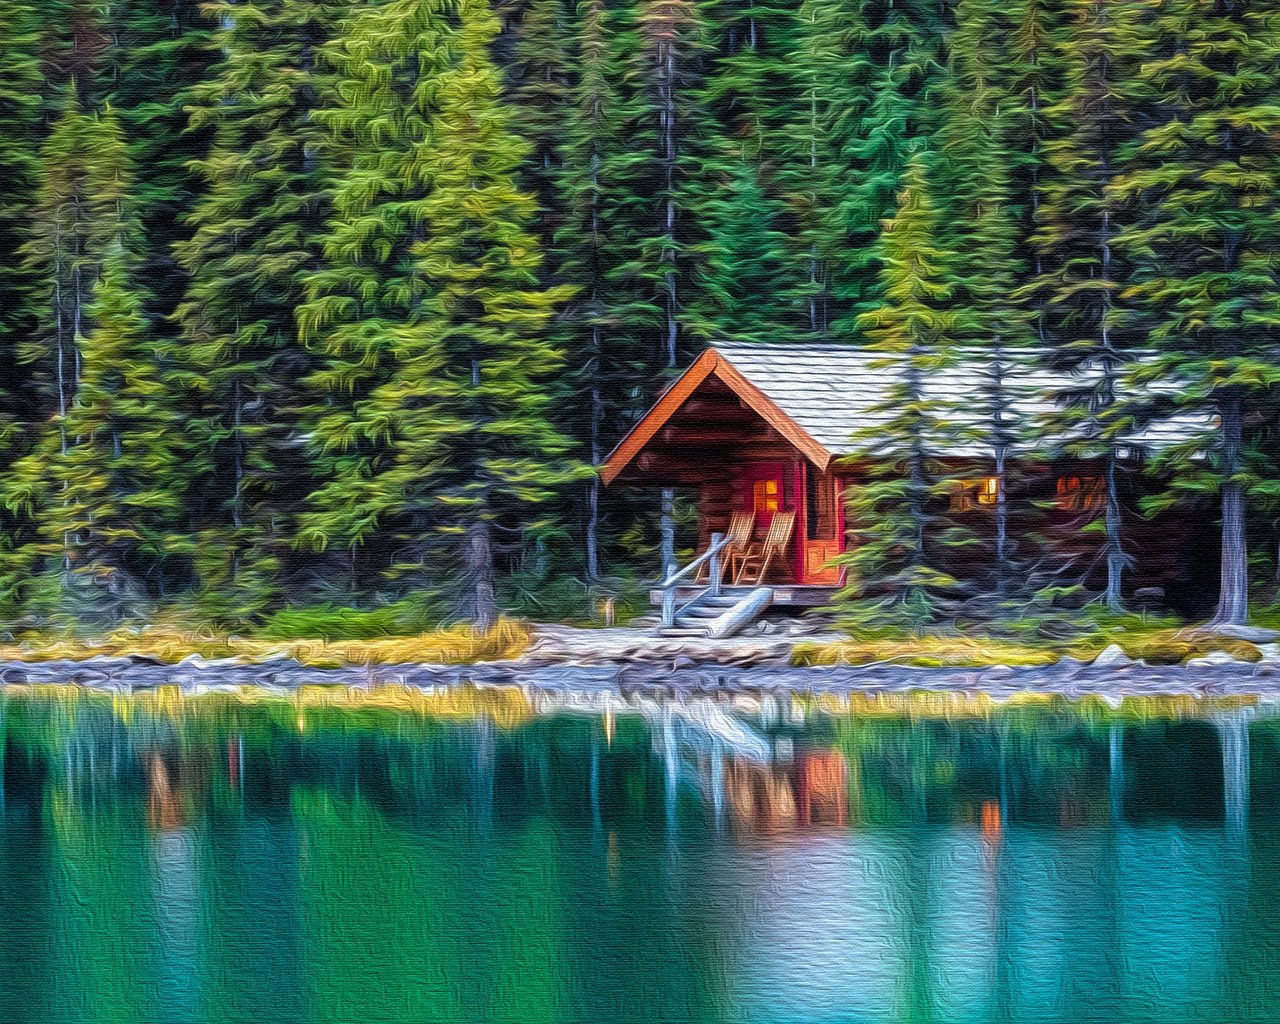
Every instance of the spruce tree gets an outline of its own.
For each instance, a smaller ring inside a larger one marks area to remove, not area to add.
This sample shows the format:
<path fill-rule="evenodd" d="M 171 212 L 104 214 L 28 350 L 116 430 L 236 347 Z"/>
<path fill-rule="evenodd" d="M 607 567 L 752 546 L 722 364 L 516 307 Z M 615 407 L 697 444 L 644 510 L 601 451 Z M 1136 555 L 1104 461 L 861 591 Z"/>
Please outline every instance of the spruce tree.
<path fill-rule="evenodd" d="M 192 90 L 202 82 L 218 54 L 210 45 L 212 22 L 193 0 L 125 0 L 111 5 L 112 45 L 102 79 L 107 101 L 118 117 L 128 146 L 133 175 L 132 204 L 136 212 L 140 230 L 134 278 L 146 285 L 148 314 L 160 335 L 172 337 L 176 326 L 168 321 L 184 295 L 187 275 L 176 260 L 174 245 L 189 234 L 185 221 L 205 184 L 192 164 L 206 156 L 208 132 L 188 130 L 187 106 L 192 102 Z"/>
<path fill-rule="evenodd" d="M 39 375 L 43 413 L 65 417 L 76 392 L 82 362 L 76 340 L 86 332 L 86 312 L 108 248 L 130 235 L 127 145 L 113 112 L 84 112 L 73 94 L 66 101 L 39 153 L 40 174 L 27 240 L 21 248 L 27 269 L 42 281 L 41 308 L 38 328 L 20 344 L 19 355 Z"/>
<path fill-rule="evenodd" d="M 957 11 L 957 27 L 953 33 L 945 98 L 946 119 L 939 133 L 949 211 L 945 245 L 953 253 L 951 306 L 956 318 L 952 339 L 963 348 L 968 372 L 979 380 L 979 399 L 970 410 L 971 443 L 989 455 L 980 469 L 996 483 L 992 510 L 991 593 L 997 612 L 1024 609 L 1031 556 L 1026 530 L 1012 531 L 1011 523 L 1026 520 L 1012 456 L 1025 431 L 1016 402 L 1016 378 L 1026 361 L 1026 312 L 1014 293 L 1027 274 L 1021 239 L 1022 217 L 1013 191 L 1012 170 L 1018 163 L 1013 104 L 1008 103 L 1010 26 L 993 0 L 963 0 Z"/>
<path fill-rule="evenodd" d="M 631 149 L 637 126 L 646 122 L 649 108 L 644 96 L 633 87 L 627 71 L 636 29 L 624 12 L 610 12 L 601 0 L 584 0 L 578 13 L 579 30 L 573 58 L 579 74 L 572 88 L 561 143 L 561 178 L 557 186 L 564 199 L 565 216 L 553 238 L 548 262 L 558 269 L 558 278 L 577 289 L 555 324 L 554 338 L 566 354 L 561 422 L 568 433 L 579 440 L 583 458 L 597 466 L 641 409 L 646 396 L 635 380 L 650 381 L 654 369 L 653 334 L 658 315 L 652 281 L 639 272 L 646 219 L 637 198 L 637 189 L 647 178 L 647 161 Z M 601 577 L 601 549 L 608 544 L 608 519 L 598 475 L 587 478 L 583 522 L 584 568 L 589 583 Z"/>
<path fill-rule="evenodd" d="M 793 275 L 798 266 L 791 257 L 780 213 L 764 194 L 756 167 L 744 160 L 736 160 L 710 179 L 711 193 L 699 202 L 704 240 L 692 248 L 696 269 L 690 286 L 694 296 L 688 315 L 690 333 L 710 339 L 724 337 L 741 341 L 768 342 L 789 341 L 793 336 L 801 282 Z"/>
<path fill-rule="evenodd" d="M 534 201 L 514 183 L 527 149 L 513 133 L 500 101 L 501 78 L 488 53 L 498 22 L 481 1 L 463 0 L 453 27 L 448 10 L 394 3 L 358 18 L 334 57 L 345 74 L 338 90 L 349 105 L 329 118 L 339 132 L 360 133 L 364 144 L 338 195 L 327 247 L 329 266 L 313 280 L 315 298 L 299 314 L 304 333 L 329 360 L 312 382 L 340 400 L 341 409 L 323 413 L 316 427 L 335 475 L 312 495 L 314 510 L 304 518 L 304 537 L 314 543 L 357 546 L 378 530 L 394 546 L 395 570 L 439 587 L 442 565 L 464 566 L 466 616 L 483 629 L 497 621 L 495 529 L 536 530 L 538 506 L 572 476 L 565 458 L 567 443 L 553 427 L 548 383 L 561 359 L 544 338 L 560 292 L 540 289 Z M 391 262 L 395 279 L 361 263 L 367 253 Z M 452 538 L 455 560 L 440 560 L 440 537 Z M 390 87 L 397 69 L 409 75 L 405 92 Z"/>
<path fill-rule="evenodd" d="M 928 94 L 936 89 L 942 69 L 941 60 L 947 6 L 909 2 L 847 5 L 829 0 L 803 0 L 797 14 L 800 89 L 782 175 L 788 205 L 793 211 L 796 260 L 805 267 L 808 327 L 816 335 L 858 339 L 858 316 L 876 307 L 880 282 L 876 241 L 882 220 L 893 213 L 912 139 L 931 134 L 935 127 Z"/>
<path fill-rule="evenodd" d="M 208 155 L 191 163 L 201 182 L 201 194 L 186 222 L 190 237 L 174 246 L 189 281 L 176 315 L 182 338 L 175 376 L 193 413 L 187 426 L 197 445 L 189 483 L 194 525 L 204 536 L 202 567 L 209 583 L 237 594 L 226 610 L 250 613 L 277 596 L 298 496 L 309 488 L 312 470 L 299 434 L 300 382 L 313 364 L 297 337 L 293 310 L 304 298 L 304 276 L 316 268 L 328 180 L 324 132 L 317 113 L 327 101 L 325 72 L 318 64 L 318 51 L 333 32 L 341 7 L 326 0 L 272 0 L 252 8 L 231 1 L 210 6 L 209 15 L 219 25 L 209 42 L 219 57 L 207 80 L 190 89 L 189 134 L 208 138 Z"/>
<path fill-rule="evenodd" d="M 33 0 L 0 0 L 0 23 L 6 26 L 5 46 L 0 52 L 0 182 L 0 252 L 11 255 L 0 261 L 0 372 L 6 409 L 0 414 L 0 428 L 7 427 L 26 413 L 22 374 L 16 356 L 20 346 L 38 329 L 41 313 L 41 273 L 30 262 L 11 258 L 27 239 L 40 174 L 39 151 L 43 109 L 42 98 L 40 11 Z"/>
<path fill-rule="evenodd" d="M 1068 88 L 1064 36 L 1071 31 L 1070 0 L 1024 0 L 1013 11 L 1008 115 L 1014 160 L 1010 170 L 1012 192 L 1024 214 L 1019 240 L 1027 251 L 1029 281 L 1045 272 L 1040 245 L 1031 240 L 1040 225 L 1041 181 L 1049 157 L 1046 146 L 1071 126 L 1059 124 L 1049 111 L 1063 101 Z M 1032 301 L 1029 306 L 1038 342 L 1045 342 L 1044 320 L 1039 309 Z"/>
<path fill-rule="evenodd" d="M 564 217 L 562 147 L 571 98 L 571 16 L 565 0 L 531 0 L 515 30 L 513 58 L 506 69 L 510 81 L 507 92 L 513 128 L 530 147 L 520 177 L 520 186 L 535 197 L 539 211 L 539 238 L 544 251 L 549 247 Z"/>
<path fill-rule="evenodd" d="M 1246 502 L 1263 469 L 1251 440 L 1250 415 L 1280 382 L 1280 294 L 1274 272 L 1274 254 L 1280 245 L 1280 108 L 1274 103 L 1280 83 L 1280 18 L 1273 4 L 1240 0 L 1153 0 L 1144 21 L 1126 27 L 1126 44 L 1141 61 L 1140 76 L 1150 85 L 1156 122 L 1145 127 L 1110 187 L 1115 200 L 1136 204 L 1141 216 L 1116 233 L 1115 247 L 1135 269 L 1123 296 L 1152 318 L 1151 340 L 1157 356 L 1131 376 L 1143 388 L 1158 380 L 1174 385 L 1176 409 L 1215 418 L 1212 472 L 1183 448 L 1164 451 L 1161 462 L 1177 469 L 1176 490 L 1220 495 L 1222 526 L 1220 590 L 1215 623 L 1242 624 L 1248 616 Z"/>
<path fill-rule="evenodd" d="M 1040 434 L 1076 439 L 1066 447 L 1074 456 L 1101 460 L 1106 491 L 1101 555 L 1106 565 L 1105 603 L 1113 610 L 1121 609 L 1126 564 L 1118 451 L 1131 420 L 1120 387 L 1139 339 L 1119 297 L 1130 270 L 1116 253 L 1115 238 L 1124 222 L 1125 208 L 1108 186 L 1135 131 L 1126 95 L 1137 69 L 1121 44 L 1125 21 L 1139 16 L 1135 5 L 1076 0 L 1070 13 L 1067 43 L 1062 49 L 1067 71 L 1064 98 L 1044 110 L 1045 120 L 1057 130 L 1044 149 L 1045 162 L 1038 184 L 1040 226 L 1033 239 L 1041 272 L 1026 291 L 1039 305 L 1041 333 L 1048 343 L 1047 365 L 1073 383 L 1054 396 L 1064 410 L 1037 424 Z"/>
<path fill-rule="evenodd" d="M 678 366 L 688 345 L 684 341 L 681 285 L 688 277 L 687 245 L 699 219 L 689 208 L 690 182 L 699 166 L 694 143 L 706 139 L 709 134 L 704 111 L 695 105 L 700 93 L 705 28 L 695 5 L 689 0 L 643 0 L 637 15 L 642 43 L 635 57 L 637 79 L 646 85 L 651 103 L 651 121 L 644 136 L 636 140 L 646 147 L 651 162 L 653 218 L 642 256 L 655 267 L 662 315 L 659 331 L 661 362 L 670 369 Z"/>
<path fill-rule="evenodd" d="M 951 255 L 939 246 L 940 228 L 937 209 L 929 193 L 925 156 L 917 154 L 908 163 L 896 214 L 884 224 L 881 306 L 859 318 L 870 349 L 885 354 L 872 365 L 891 378 L 882 400 L 868 412 L 878 423 L 855 436 L 857 462 L 867 475 L 850 489 L 846 517 L 855 542 L 841 560 L 848 572 L 848 584 L 835 598 L 846 607 L 846 619 L 854 626 L 883 623 L 922 628 L 943 618 L 954 606 L 961 584 L 946 568 L 946 560 L 972 541 L 940 511 L 954 490 L 945 458 L 956 440 L 954 400 L 927 386 L 930 379 L 955 362 L 949 336 L 955 320 L 946 308 L 952 291 L 945 274 Z"/>
<path fill-rule="evenodd" d="M 81 369 L 72 403 L 38 441 L 33 452 L 15 463 L 5 489 L 5 503 L 39 521 L 39 550 L 56 570 L 64 607 L 81 615 L 97 611 L 115 617 L 138 607 L 136 602 L 162 596 L 174 564 L 191 553 L 181 539 L 182 479 L 181 422 L 172 408 L 151 326 L 143 314 L 142 297 L 130 282 L 123 245 L 118 239 L 104 257 L 77 341 Z"/>

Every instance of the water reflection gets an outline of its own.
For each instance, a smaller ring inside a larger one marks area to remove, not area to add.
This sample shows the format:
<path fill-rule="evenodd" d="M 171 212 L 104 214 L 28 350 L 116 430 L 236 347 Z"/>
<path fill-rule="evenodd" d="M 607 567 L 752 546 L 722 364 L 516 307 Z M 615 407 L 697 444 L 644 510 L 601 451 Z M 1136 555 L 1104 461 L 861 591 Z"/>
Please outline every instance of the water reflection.
<path fill-rule="evenodd" d="M 5 697 L 0 852 L 0 1017 L 6 1020 L 338 1021 L 399 1020 L 844 1022 L 851 1021 L 1260 1021 L 1280 1018 L 1280 778 L 1280 719 L 1272 708 L 1240 704 L 942 706 L 899 698 L 828 707 L 778 699 L 537 714 L 483 702 L 466 711 L 344 703 L 73 699 L 12 691 Z"/>

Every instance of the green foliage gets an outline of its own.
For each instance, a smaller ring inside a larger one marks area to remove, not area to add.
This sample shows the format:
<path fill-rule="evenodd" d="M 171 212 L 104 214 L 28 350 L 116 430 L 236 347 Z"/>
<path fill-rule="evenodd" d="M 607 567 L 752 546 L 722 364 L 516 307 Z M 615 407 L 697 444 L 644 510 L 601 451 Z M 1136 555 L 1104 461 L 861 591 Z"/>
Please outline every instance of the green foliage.
<path fill-rule="evenodd" d="M 326 243 L 329 266 L 310 280 L 312 299 L 299 313 L 300 330 L 326 362 L 310 383 L 327 397 L 314 431 L 330 470 L 301 521 L 301 539 L 318 547 L 361 545 L 375 532 L 396 546 L 395 573 L 422 581 L 439 576 L 429 559 L 432 536 L 456 537 L 455 564 L 466 564 L 471 615 L 486 625 L 494 621 L 494 524 L 537 529 L 536 508 L 574 475 L 567 461 L 568 444 L 550 422 L 550 394 L 540 385 L 555 373 L 561 356 L 545 341 L 550 319 L 568 290 L 539 288 L 541 257 L 531 227 L 536 207 L 515 181 L 525 151 L 499 105 L 500 77 L 487 52 L 497 28 L 493 15 L 475 2 L 460 6 L 458 23 L 424 5 L 394 3 L 359 16 L 332 52 L 344 106 L 328 112 L 336 149 L 357 141 L 360 150 L 336 191 L 334 216 Z M 389 86 L 405 74 L 408 93 Z"/>
<path fill-rule="evenodd" d="M 1274 253 L 1280 248 L 1280 16 L 1261 0 L 1209 5 L 1191 0 L 627 0 L 388 0 L 367 6 L 338 1 L 0 0 L 0 252 L 0 468 L 0 606 L 7 612 L 114 618 L 168 603 L 205 622 L 249 627 L 286 607 L 358 603 L 375 615 L 410 594 L 490 624 L 504 605 L 549 615 L 581 615 L 596 595 L 652 570 L 654 499 L 602 486 L 591 473 L 677 370 L 715 339 L 851 343 L 877 350 L 893 383 L 876 432 L 857 438 L 870 477 L 852 490 L 849 619 L 917 629 L 962 615 L 1011 633 L 1041 603 L 1077 603 L 1087 583 L 1114 614 L 1138 586 L 1144 515 L 1222 507 L 1222 621 L 1239 621 L 1277 588 L 1280 314 Z M 1050 537 L 1043 481 L 1057 459 L 1087 460 L 1106 481 L 1106 498 Z M 1149 482 L 1134 488 L 1131 434 L 1172 412 L 1200 418 L 1204 437 L 1157 453 Z M 1012 378 L 1040 370 L 1064 381 L 1047 416 L 1015 400 Z M 974 475 L 999 480 L 994 508 L 957 513 L 955 497 Z M 980 376 L 977 400 L 957 410 L 937 382 L 949 372 Z"/>
<path fill-rule="evenodd" d="M 1146 16 L 1126 33 L 1124 44 L 1141 57 L 1141 76 L 1148 89 L 1148 123 L 1131 148 L 1127 165 L 1108 185 L 1110 195 L 1137 208 L 1138 214 L 1116 237 L 1116 246 L 1135 267 L 1123 295 L 1150 318 L 1149 338 L 1157 354 L 1131 376 L 1153 393 L 1153 403 L 1217 418 L 1211 461 L 1197 460 L 1195 446 L 1174 447 L 1161 454 L 1161 465 L 1178 468 L 1177 490 L 1220 493 L 1224 509 L 1222 579 L 1217 619 L 1240 622 L 1248 615 L 1244 502 L 1249 491 L 1268 476 L 1266 456 L 1253 442 L 1246 412 L 1280 383 L 1280 294 L 1275 275 L 1275 253 L 1280 244 L 1280 109 L 1274 102 L 1280 83 L 1280 14 L 1268 2 L 1209 5 L 1183 0 L 1160 0 L 1146 5 Z M 1151 389 L 1156 381 L 1173 385 Z"/>
<path fill-rule="evenodd" d="M 88 333 L 77 338 L 78 376 L 74 398 L 65 415 L 57 417 L 39 439 L 32 453 L 14 462 L 5 492 L 5 503 L 39 523 L 37 549 L 51 564 L 59 564 L 62 587 L 78 599 L 82 618 L 93 604 L 101 614 L 120 616 L 131 604 L 160 595 L 172 561 L 187 551 L 180 534 L 182 521 L 180 429 L 159 369 L 160 364 L 138 293 L 131 288 L 123 247 L 118 241 L 106 256 L 86 316 Z"/>
<path fill-rule="evenodd" d="M 316 637 L 328 640 L 373 640 L 385 637 L 418 635 L 436 628 L 443 618 L 442 608 L 415 595 L 383 607 L 361 610 L 330 604 L 283 608 L 267 617 L 253 632 L 256 637 L 275 640 L 303 639 Z"/>
<path fill-rule="evenodd" d="M 317 51 L 333 33 L 342 5 L 325 0 L 268 0 L 264 4 L 214 3 L 207 14 L 218 25 L 208 42 L 218 61 L 189 93 L 189 137 L 208 139 L 208 153 L 189 165 L 201 182 L 200 198 L 187 217 L 188 238 L 175 243 L 176 254 L 190 281 L 175 315 L 181 327 L 174 379 L 191 411 L 186 427 L 193 440 L 189 490 L 196 528 L 212 540 L 227 563 L 226 577 L 238 589 L 246 573 L 264 588 L 259 598 L 268 600 L 282 583 L 276 578 L 297 511 L 296 494 L 306 491 L 313 474 L 300 433 L 301 381 L 313 364 L 297 337 L 293 312 L 304 296 L 304 275 L 316 267 L 328 176 L 319 110 L 327 99 L 328 80 L 317 61 Z"/>
<path fill-rule="evenodd" d="M 947 502 L 954 489 L 943 456 L 955 442 L 953 409 L 937 388 L 926 390 L 926 382 L 951 364 L 948 344 L 956 319 L 945 307 L 952 291 L 944 272 L 951 255 L 939 247 L 938 213 L 929 191 L 926 157 L 918 154 L 909 161 L 895 216 L 884 224 L 881 307 L 859 318 L 872 348 L 886 356 L 876 365 L 893 379 L 882 402 L 868 410 L 879 422 L 856 437 L 859 463 L 866 466 L 866 478 L 851 490 L 845 518 L 856 541 L 840 562 L 848 569 L 849 584 L 836 600 L 851 603 L 849 622 L 855 624 L 898 623 L 919 629 L 943 617 L 954 605 L 961 584 L 945 569 L 945 555 L 973 543 L 963 525 L 946 517 Z"/>

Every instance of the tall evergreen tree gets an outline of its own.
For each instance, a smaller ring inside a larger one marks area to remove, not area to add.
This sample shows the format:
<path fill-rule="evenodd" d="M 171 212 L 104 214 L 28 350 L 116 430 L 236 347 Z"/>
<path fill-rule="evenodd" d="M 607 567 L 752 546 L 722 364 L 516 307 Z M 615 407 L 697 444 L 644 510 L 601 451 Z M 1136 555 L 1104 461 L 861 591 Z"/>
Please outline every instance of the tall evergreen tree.
<path fill-rule="evenodd" d="M 88 114 L 80 109 L 78 100 L 70 96 L 40 151 L 40 176 L 28 239 L 22 248 L 27 268 L 42 281 L 40 327 L 19 346 L 20 357 L 33 366 L 40 379 L 44 410 L 64 417 L 75 396 L 82 359 L 76 341 L 86 333 L 86 311 L 107 250 L 130 234 L 126 205 L 129 199 L 127 146 L 116 117 L 109 111 Z"/>
<path fill-rule="evenodd" d="M 920 628 L 938 620 L 953 604 L 961 584 L 946 570 L 942 556 L 967 545 L 971 538 L 937 511 L 954 490 L 943 457 L 955 442 L 953 403 L 926 383 L 955 360 L 948 336 L 954 325 L 947 307 L 951 292 L 945 270 L 952 256 L 939 246 L 940 228 L 937 209 L 929 193 L 925 156 L 917 154 L 909 161 L 895 216 L 884 223 L 881 306 L 860 319 L 870 348 L 885 355 L 873 365 L 892 379 L 881 402 L 868 411 L 878 422 L 856 436 L 859 462 L 869 466 L 867 478 L 851 489 L 846 518 L 857 541 L 842 559 L 850 581 L 835 600 L 847 606 L 851 624 L 886 622 Z"/>
<path fill-rule="evenodd" d="M 815 335 L 858 338 L 858 316 L 875 308 L 880 284 L 877 239 L 883 219 L 893 213 L 912 139 L 933 132 L 933 119 L 926 96 L 939 82 L 947 5 L 879 2 L 851 5 L 831 0 L 803 0 L 797 15 L 802 102 L 797 103 L 783 175 L 788 202 L 795 213 L 797 256 L 806 266 L 808 326 Z"/>
<path fill-rule="evenodd" d="M 520 178 L 521 187 L 533 195 L 538 204 L 540 245 L 547 250 L 565 216 L 562 188 L 563 139 L 571 101 L 571 14 L 565 0 L 530 0 L 515 31 L 513 59 L 506 69 L 510 80 L 508 91 L 510 114 L 514 129 L 528 144 L 529 150 Z"/>
<path fill-rule="evenodd" d="M 693 140 L 707 136 L 703 113 L 691 103 L 699 94 L 702 49 L 706 39 L 696 6 L 688 0 L 643 0 L 638 18 L 644 45 L 636 54 L 637 75 L 650 92 L 654 122 L 652 128 L 653 189 L 651 194 L 657 213 L 645 257 L 657 265 L 662 313 L 660 347 L 662 362 L 669 368 L 679 364 L 682 346 L 681 283 L 688 260 L 683 258 L 694 219 L 682 207 L 690 192 L 687 179 L 691 176 L 695 162 L 690 159 Z"/>
<path fill-rule="evenodd" d="M 1066 411 L 1039 425 L 1040 432 L 1077 438 L 1069 447 L 1074 455 L 1101 460 L 1106 491 L 1102 556 L 1106 566 L 1105 603 L 1114 610 L 1121 609 L 1126 565 L 1118 455 L 1130 418 L 1120 387 L 1138 339 L 1118 297 L 1130 270 L 1115 253 L 1115 239 L 1126 211 L 1108 186 L 1135 131 L 1124 93 L 1136 70 L 1122 43 L 1125 21 L 1139 16 L 1133 5 L 1076 0 L 1071 11 L 1069 45 L 1063 47 L 1067 69 L 1066 93 L 1061 101 L 1044 109 L 1045 120 L 1059 128 L 1044 148 L 1045 164 L 1038 181 L 1040 227 L 1033 239 L 1041 272 L 1028 290 L 1043 311 L 1040 320 L 1042 335 L 1049 343 L 1048 365 L 1077 382 L 1056 396 Z"/>
<path fill-rule="evenodd" d="M 0 54 L 0 178 L 5 184 L 0 194 L 0 252 L 15 254 L 27 238 L 39 176 L 39 150 L 43 124 L 40 12 L 34 0 L 3 0 L 0 4 L 0 24 L 6 25 L 6 43 Z M 20 377 L 15 356 L 20 346 L 37 328 L 40 312 L 40 274 L 27 262 L 8 258 L 0 262 L 0 378 L 5 381 L 6 409 L 0 424 L 21 413 Z"/>
<path fill-rule="evenodd" d="M 539 290 L 540 255 L 531 229 L 536 212 L 533 200 L 514 185 L 525 152 L 500 105 L 501 81 L 488 51 L 498 27 L 482 0 L 462 0 L 452 26 L 449 9 L 394 3 L 358 18 L 335 56 L 345 74 L 339 90 L 349 106 L 331 119 L 339 131 L 371 132 L 339 195 L 328 248 L 331 264 L 314 282 L 316 298 L 299 314 L 305 334 L 331 358 L 314 382 L 330 391 L 355 393 L 340 413 L 324 415 L 316 431 L 333 458 L 334 478 L 315 492 L 304 534 L 317 543 L 359 544 L 374 529 L 392 533 L 399 567 L 438 585 L 440 562 L 429 561 L 431 535 L 453 536 L 468 581 L 463 595 L 468 617 L 483 629 L 497 620 L 495 528 L 534 529 L 537 509 L 569 475 L 565 441 L 551 425 L 551 398 L 544 385 L 560 363 L 544 336 L 560 292 Z M 369 251 L 397 261 L 398 285 L 354 299 L 350 290 L 369 274 L 359 261 Z M 394 89 L 394 68 L 409 72 L 406 90 Z"/>
<path fill-rule="evenodd" d="M 300 382 L 313 363 L 295 334 L 294 309 L 305 297 L 303 277 L 317 265 L 328 181 L 323 130 L 316 117 L 328 87 L 317 54 L 334 30 L 341 6 L 328 0 L 271 0 L 251 8 L 231 1 L 210 6 L 209 14 L 219 25 L 210 42 L 220 57 L 207 80 L 191 89 L 190 133 L 208 137 L 208 155 L 192 164 L 202 183 L 201 196 L 187 219 L 190 237 L 174 247 L 190 283 L 176 314 L 182 334 L 177 378 L 193 411 L 188 426 L 198 454 L 191 466 L 191 499 L 197 526 L 206 537 L 204 570 L 212 582 L 241 594 L 237 602 L 249 611 L 274 596 L 290 539 L 287 525 L 312 476 L 299 433 Z"/>
<path fill-rule="evenodd" d="M 1070 31 L 1069 0 L 1024 0 L 1013 11 L 1014 26 L 1011 34 L 1010 101 L 1008 112 L 1014 159 L 1010 176 L 1013 194 L 1024 214 L 1019 240 L 1027 250 L 1028 270 L 1032 278 L 1045 272 L 1040 246 L 1030 240 L 1040 225 L 1041 179 L 1049 156 L 1046 149 L 1048 143 L 1067 129 L 1050 115 L 1049 110 L 1065 99 L 1067 73 L 1064 55 L 1064 34 Z M 1032 303 L 1032 320 L 1038 341 L 1045 342 L 1043 315 Z"/>
<path fill-rule="evenodd" d="M 980 400 L 973 410 L 972 441 L 990 457 L 983 469 L 995 482 L 991 590 L 996 606 L 1006 613 L 1024 607 L 1021 601 L 1009 606 L 1015 581 L 1024 589 L 1031 583 L 1027 570 L 1028 543 L 1014 537 L 1009 524 L 1027 510 L 1013 507 L 1017 488 L 1010 485 L 1011 456 L 1027 425 L 1020 422 L 1013 381 L 1021 363 L 1026 363 L 1026 314 L 1014 291 L 1027 274 L 1020 240 L 1022 219 L 1012 187 L 1012 169 L 1017 163 L 1013 110 L 1007 96 L 1011 61 L 1008 45 L 1012 27 L 992 0 L 961 0 L 952 40 L 946 95 L 947 120 L 938 135 L 945 164 L 949 212 L 946 247 L 957 255 L 951 273 L 954 287 L 950 304 L 956 316 L 953 338 L 964 347 L 971 372 L 980 375 Z"/>
<path fill-rule="evenodd" d="M 1222 523 L 1220 594 L 1214 622 L 1237 625 L 1247 619 L 1249 589 L 1245 525 L 1247 496 L 1264 472 L 1251 442 L 1249 414 L 1280 382 L 1280 290 L 1277 286 L 1274 254 L 1280 246 L 1280 106 L 1280 14 L 1273 4 L 1248 0 L 1153 0 L 1140 30 L 1131 29 L 1126 39 L 1142 56 L 1140 75 L 1153 89 L 1153 107 L 1164 117 L 1141 132 L 1131 158 L 1112 181 L 1114 198 L 1139 205 L 1142 217 L 1118 232 L 1115 246 L 1134 267 L 1133 282 L 1123 294 L 1152 317 L 1156 358 L 1134 377 L 1142 385 L 1158 378 L 1176 384 L 1175 405 L 1182 410 L 1210 415 L 1217 421 L 1212 474 L 1180 450 L 1165 452 L 1165 462 L 1177 461 L 1177 489 L 1220 494 Z"/>
<path fill-rule="evenodd" d="M 38 551 L 60 566 L 59 583 L 62 599 L 90 596 L 69 606 L 81 614 L 96 610 L 114 617 L 137 608 L 136 601 L 163 596 L 171 564 L 190 553 L 179 534 L 182 507 L 180 429 L 160 367 L 159 351 L 142 311 L 142 298 L 130 283 L 122 241 L 116 240 L 105 255 L 77 341 L 81 370 L 75 394 L 65 414 L 37 441 L 34 451 L 15 463 L 5 489 L 5 502 L 39 521 Z"/>
<path fill-rule="evenodd" d="M 168 320 L 184 295 L 187 275 L 178 264 L 173 246 L 189 234 L 185 221 L 205 185 L 192 163 L 206 156 L 208 131 L 188 131 L 187 107 L 192 101 L 192 90 L 205 78 L 218 53 L 209 45 L 213 26 L 197 0 L 125 0 L 111 5 L 112 47 L 103 76 L 107 101 L 120 119 L 134 175 L 131 200 L 139 222 L 136 278 L 147 285 L 149 317 L 162 336 L 172 336 L 176 328 Z"/>
<path fill-rule="evenodd" d="M 699 202 L 704 239 L 691 248 L 696 267 L 691 285 L 694 297 L 687 315 L 691 334 L 711 339 L 726 337 L 736 340 L 764 342 L 788 341 L 793 337 L 798 292 L 802 282 L 794 275 L 799 261 L 793 261 L 786 235 L 780 224 L 780 211 L 763 192 L 756 168 L 745 160 L 736 160 L 711 177 L 708 185 L 714 191 Z"/>
<path fill-rule="evenodd" d="M 601 0 L 584 0 L 578 13 L 579 32 L 573 60 L 578 69 L 563 130 L 559 189 L 564 197 L 565 217 L 554 236 L 549 262 L 558 268 L 560 279 L 578 289 L 558 320 L 554 336 L 566 354 L 565 388 L 569 400 L 563 403 L 561 423 L 582 442 L 582 453 L 591 465 L 598 465 L 643 405 L 645 394 L 634 382 L 649 380 L 654 370 L 653 330 L 658 318 L 652 272 L 641 256 L 648 221 L 637 192 L 649 171 L 645 157 L 631 148 L 637 128 L 645 122 L 650 107 L 629 78 L 629 59 L 637 35 L 625 12 L 609 12 Z M 599 580 L 606 519 L 598 475 L 587 479 L 583 520 L 584 566 L 588 581 Z"/>

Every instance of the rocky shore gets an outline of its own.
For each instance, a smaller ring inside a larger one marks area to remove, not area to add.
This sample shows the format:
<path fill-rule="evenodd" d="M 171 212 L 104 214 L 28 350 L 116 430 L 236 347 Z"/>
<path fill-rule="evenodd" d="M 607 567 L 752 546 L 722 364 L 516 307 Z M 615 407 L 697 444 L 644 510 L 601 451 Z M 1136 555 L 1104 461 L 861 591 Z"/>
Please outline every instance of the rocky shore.
<path fill-rule="evenodd" d="M 510 686 L 554 696 L 615 694 L 624 698 L 787 691 L 801 693 L 885 693 L 921 690 L 980 693 L 1002 698 L 1029 691 L 1079 696 L 1182 695 L 1196 697 L 1247 695 L 1280 696 L 1280 644 L 1260 643 L 1261 661 L 1238 661 L 1220 652 L 1179 665 L 1146 665 L 1129 659 L 1115 647 L 1088 663 L 1066 657 L 1053 664 L 1033 667 L 923 668 L 888 662 L 855 666 L 793 667 L 789 657 L 798 637 L 786 633 L 718 641 L 655 638 L 633 630 L 576 630 L 565 627 L 540 627 L 529 650 L 519 659 L 463 665 L 386 664 L 315 668 L 285 657 L 260 660 L 187 658 L 173 665 L 143 656 L 0 662 L 0 685 L 75 685 L 101 691 L 129 693 L 169 686 L 194 694 L 254 687 L 282 693 L 313 685 L 365 687 L 400 685 L 431 690 L 463 685 Z"/>

